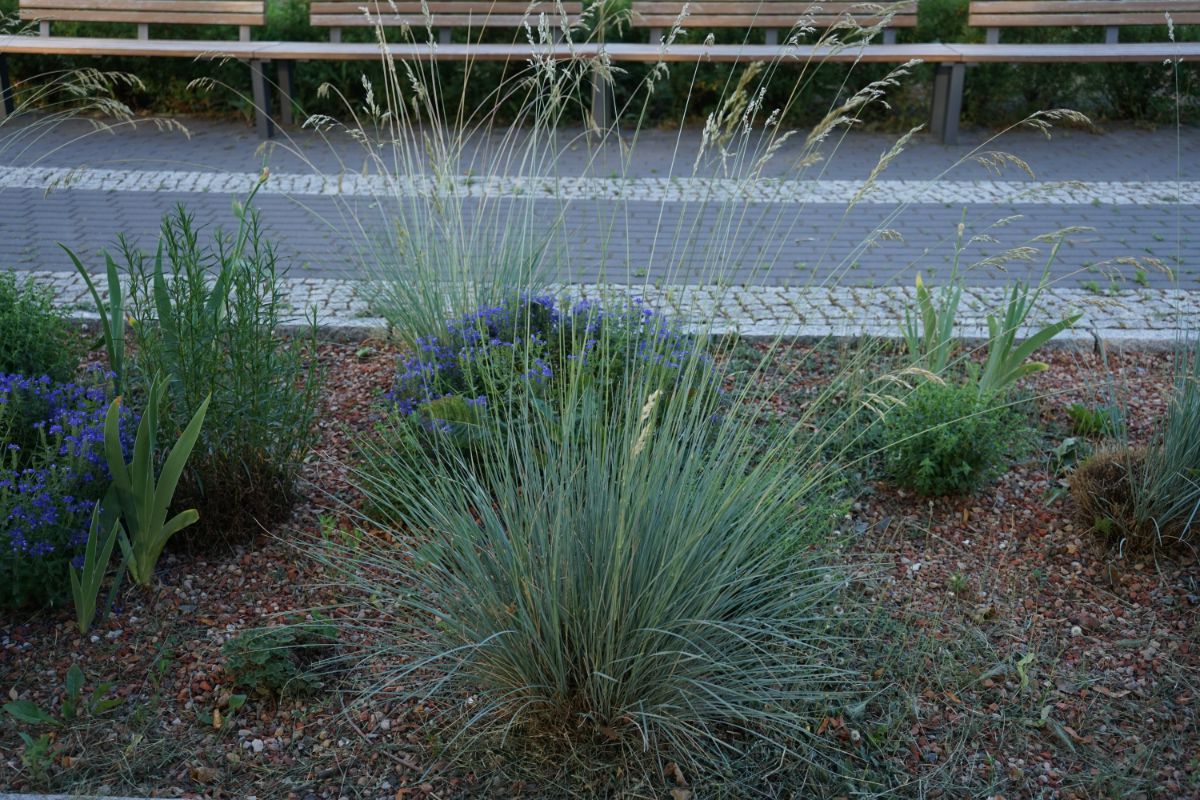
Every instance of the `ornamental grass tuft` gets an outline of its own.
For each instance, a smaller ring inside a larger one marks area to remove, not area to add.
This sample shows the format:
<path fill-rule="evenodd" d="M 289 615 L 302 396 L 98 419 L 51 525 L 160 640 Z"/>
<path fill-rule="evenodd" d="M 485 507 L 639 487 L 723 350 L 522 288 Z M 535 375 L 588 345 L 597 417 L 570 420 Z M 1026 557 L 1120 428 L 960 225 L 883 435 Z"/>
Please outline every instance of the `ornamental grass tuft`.
<path fill-rule="evenodd" d="M 370 632 L 367 660 L 379 660 L 370 695 L 393 694 L 437 708 L 432 727 L 455 754 L 483 744 L 530 748 L 600 745 L 630 764 L 676 762 L 693 774 L 717 774 L 736 755 L 766 743 L 781 753 L 810 750 L 817 709 L 849 689 L 831 656 L 827 621 L 843 581 L 841 570 L 825 561 L 817 544 L 828 535 L 827 523 L 805 512 L 829 477 L 807 449 L 785 435 L 763 449 L 745 415 L 717 414 L 723 399 L 710 390 L 713 369 L 698 341 L 677 366 L 669 390 L 651 365 L 677 349 L 664 338 L 642 334 L 621 342 L 603 336 L 588 353 L 600 371 L 571 360 L 551 413 L 543 413 L 533 392 L 508 391 L 503 414 L 479 418 L 487 434 L 473 439 L 468 449 L 434 437 L 430 456 L 418 459 L 381 441 L 371 445 L 371 470 L 354 481 L 373 509 L 361 519 L 362 532 L 388 530 L 387 537 L 360 535 L 350 543 L 329 542 L 317 552 L 353 604 L 368 613 L 338 624 Z"/>

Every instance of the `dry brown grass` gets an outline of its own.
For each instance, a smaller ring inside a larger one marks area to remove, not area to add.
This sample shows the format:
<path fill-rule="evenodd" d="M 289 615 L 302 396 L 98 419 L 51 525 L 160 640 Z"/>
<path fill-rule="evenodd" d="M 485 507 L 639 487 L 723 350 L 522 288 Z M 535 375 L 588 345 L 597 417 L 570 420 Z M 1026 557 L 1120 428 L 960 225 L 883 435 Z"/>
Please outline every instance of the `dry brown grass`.
<path fill-rule="evenodd" d="M 1152 548 L 1156 539 L 1155 530 L 1149 530 L 1143 515 L 1139 513 L 1135 487 L 1142 482 L 1146 465 L 1147 450 L 1142 447 L 1110 447 L 1098 451 L 1080 464 L 1070 478 L 1070 491 L 1081 523 L 1098 534 L 1122 542 L 1125 549 L 1144 551 Z"/>

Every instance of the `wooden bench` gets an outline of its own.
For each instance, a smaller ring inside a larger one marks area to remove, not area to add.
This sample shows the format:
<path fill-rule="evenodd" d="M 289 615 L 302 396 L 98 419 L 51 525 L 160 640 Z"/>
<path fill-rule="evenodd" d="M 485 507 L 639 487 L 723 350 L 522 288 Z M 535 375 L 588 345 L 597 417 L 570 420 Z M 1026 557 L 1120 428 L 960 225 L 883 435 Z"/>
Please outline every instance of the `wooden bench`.
<path fill-rule="evenodd" d="M 765 45 L 673 45 L 665 60 L 770 60 L 779 56 L 780 31 L 789 34 L 803 19 L 804 27 L 821 30 L 844 26 L 846 30 L 883 25 L 879 43 L 831 48 L 799 43 L 785 51 L 793 58 L 846 63 L 866 62 L 903 63 L 914 59 L 938 65 L 939 73 L 961 58 L 954 46 L 937 43 L 897 45 L 896 30 L 916 28 L 918 17 L 917 3 L 826 2 L 821 3 L 792 0 L 702 0 L 687 4 L 688 14 L 680 23 L 685 30 L 702 33 L 717 29 L 765 29 Z M 657 53 L 664 32 L 678 22 L 684 6 L 683 0 L 632 0 L 631 28 L 649 28 L 652 53 Z M 941 81 L 934 96 L 931 127 L 939 135 L 947 129 L 946 116 L 949 112 L 958 113 L 948 99 L 949 83 Z M 639 60 L 638 51 L 622 52 L 623 46 L 614 44 L 607 47 L 614 59 Z"/>
<path fill-rule="evenodd" d="M 966 64 L 988 62 L 1019 63 L 1089 63 L 1160 62 L 1171 59 L 1186 61 L 1200 60 L 1200 42 L 1168 41 L 1166 15 L 1170 15 L 1178 33 L 1178 25 L 1200 24 L 1200 0 L 974 0 L 969 7 L 968 25 L 986 29 L 986 44 L 953 45 L 963 56 L 961 63 L 944 65 L 935 80 L 935 96 L 939 94 L 938 81 L 946 84 L 939 92 L 950 104 L 944 114 L 946 129 L 942 132 L 944 141 L 952 143 L 956 140 Z M 1002 30 L 1029 27 L 1087 27 L 1104 29 L 1104 42 L 1076 44 L 1022 44 L 1001 42 Z M 1120 28 L 1128 26 L 1162 26 L 1162 41 L 1151 43 L 1121 43 L 1119 37 Z"/>
<path fill-rule="evenodd" d="M 544 13 L 557 28 L 560 15 L 553 0 L 508 0 L 431 0 L 424 5 L 430 13 L 427 20 L 421 3 L 409 1 L 391 3 L 374 1 L 369 5 L 370 15 L 364 14 L 364 0 L 310 0 L 310 24 L 316 28 L 328 28 L 331 42 L 340 42 L 342 29 L 382 26 L 386 29 L 405 26 L 417 32 L 428 26 L 437 29 L 440 43 L 450 44 L 452 28 L 465 28 L 477 32 L 488 29 L 521 29 L 528 22 L 536 27 L 538 16 Z M 576 25 L 583 15 L 582 0 L 570 0 L 561 4 L 569 25 Z"/>
<path fill-rule="evenodd" d="M 681 24 L 686 30 L 706 32 L 715 29 L 764 29 L 766 45 L 779 44 L 779 30 L 789 31 L 803 19 L 807 25 L 817 29 L 827 29 L 848 21 L 865 28 L 880 23 L 883 6 L 859 2 L 799 2 L 792 0 L 703 0 L 688 4 L 688 14 Z M 662 40 L 663 32 L 676 24 L 684 4 L 678 0 L 633 0 L 631 10 L 631 28 L 650 28 L 650 43 L 656 45 Z M 897 7 L 882 32 L 882 43 L 895 44 L 897 28 L 915 28 L 917 21 L 917 4 L 914 0 Z"/>
<path fill-rule="evenodd" d="M 253 73 L 262 71 L 264 64 L 253 57 L 258 43 L 250 41 L 250 30 L 265 23 L 264 0 L 19 0 L 20 20 L 38 23 L 39 36 L 0 36 L 0 118 L 13 110 L 12 91 L 8 81 L 6 55 L 23 53 L 44 55 L 238 58 L 249 62 Z M 238 28 L 238 41 L 151 39 L 151 25 L 228 25 Z M 51 26 L 57 22 L 131 23 L 136 25 L 136 38 L 67 37 L 51 35 Z M 267 98 L 258 96 L 258 90 L 266 84 L 261 75 L 254 75 L 256 121 L 260 134 L 269 134 L 270 117 L 264 111 Z"/>
<path fill-rule="evenodd" d="M 540 49 L 524 41 L 505 44 L 470 42 L 466 47 L 451 45 L 452 29 L 465 27 L 470 35 L 493 29 L 513 29 L 515 38 L 525 39 L 523 28 L 527 23 L 536 29 L 539 16 L 545 14 L 555 32 L 563 22 L 559 7 L 551 0 L 430 0 L 424 4 L 410 0 L 391 2 L 387 0 L 310 0 L 310 26 L 329 30 L 329 43 L 278 43 L 269 50 L 270 59 L 276 62 L 281 101 L 281 119 L 286 125 L 291 123 L 294 92 L 294 62 L 313 60 L 374 60 L 381 57 L 377 42 L 347 43 L 342 41 L 342 29 L 410 29 L 413 33 L 410 41 L 389 46 L 393 58 L 401 59 L 406 57 L 452 61 L 481 60 L 495 61 L 526 60 Z M 583 14 L 583 0 L 567 0 L 560 4 L 568 25 L 576 26 Z M 423 43 L 422 31 L 427 28 L 437 29 L 439 47 L 433 51 Z M 569 54 L 564 50 L 555 54 L 565 58 Z"/>

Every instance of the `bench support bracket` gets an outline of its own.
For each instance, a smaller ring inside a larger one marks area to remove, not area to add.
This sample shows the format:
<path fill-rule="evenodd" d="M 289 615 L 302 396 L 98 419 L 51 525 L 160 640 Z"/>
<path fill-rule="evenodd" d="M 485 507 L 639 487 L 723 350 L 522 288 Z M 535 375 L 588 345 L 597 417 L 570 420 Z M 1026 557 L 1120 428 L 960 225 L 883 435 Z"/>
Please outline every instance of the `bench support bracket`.
<path fill-rule="evenodd" d="M 965 64 L 960 63 L 938 64 L 935 75 L 931 127 L 932 133 L 944 144 L 957 144 L 965 75 Z"/>
<path fill-rule="evenodd" d="M 255 59 L 250 62 L 253 101 L 255 113 L 255 120 L 257 135 L 262 139 L 270 139 L 274 132 L 274 125 L 271 115 L 271 88 L 267 75 L 268 61 Z"/>
<path fill-rule="evenodd" d="M 0 53 L 0 120 L 4 120 L 8 116 L 15 112 L 15 103 L 8 70 L 7 57 L 6 53 Z"/>

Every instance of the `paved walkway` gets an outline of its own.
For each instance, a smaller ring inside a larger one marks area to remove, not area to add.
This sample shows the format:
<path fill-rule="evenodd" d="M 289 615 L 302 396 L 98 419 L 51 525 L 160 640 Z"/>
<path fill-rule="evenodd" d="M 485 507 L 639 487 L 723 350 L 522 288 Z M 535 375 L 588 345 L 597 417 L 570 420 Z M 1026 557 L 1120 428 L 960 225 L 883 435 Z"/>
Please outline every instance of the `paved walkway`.
<path fill-rule="evenodd" d="M 1089 324 L 1098 329 L 1160 331 L 1195 323 L 1194 293 L 1200 292 L 1200 129 L 1143 131 L 1120 127 L 1098 134 L 1062 130 L 1051 139 L 1026 131 L 984 147 L 1020 155 L 1035 175 L 1011 165 L 998 172 L 967 157 L 983 139 L 949 148 L 920 135 L 864 194 L 864 180 L 896 137 L 866 133 L 848 134 L 822 162 L 798 175 L 793 169 L 800 137 L 786 143 L 752 183 L 730 179 L 716 158 L 695 163 L 700 133 L 643 132 L 636 140 L 592 142 L 575 130 L 559 134 L 557 177 L 535 160 L 516 167 L 521 138 L 476 136 L 464 150 L 458 174 L 443 176 L 435 192 L 424 174 L 387 178 L 371 168 L 359 142 L 300 131 L 264 150 L 245 126 L 187 120 L 190 137 L 145 125 L 113 135 L 88 133 L 83 123 L 73 123 L 28 143 L 14 124 L 0 130 L 0 268 L 52 273 L 71 270 L 56 242 L 66 243 L 99 271 L 101 251 L 123 233 L 152 250 L 161 214 L 181 202 L 206 226 L 232 225 L 231 203 L 251 190 L 264 166 L 271 173 L 256 199 L 266 231 L 291 271 L 298 304 L 317 303 L 339 318 L 362 319 L 365 312 L 350 299 L 364 257 L 378 257 L 399 216 L 425 213 L 431 194 L 458 206 L 482 230 L 561 218 L 562 222 L 548 252 L 572 256 L 552 277 L 563 284 L 630 283 L 658 285 L 670 296 L 707 291 L 715 270 L 728 284 L 743 285 L 728 324 L 774 329 L 869 324 L 891 311 L 918 271 L 944 274 L 953 258 L 959 222 L 964 222 L 962 264 L 983 308 L 1005 282 L 1039 275 L 1048 246 L 1036 237 L 1060 229 L 1072 229 L 1051 271 L 1057 299 L 1097 310 Z M 1002 262 L 1001 253 L 1029 245 L 1040 251 L 1028 261 Z M 73 303 L 69 276 L 62 275 L 64 302 Z M 475 243 L 485 249 L 496 245 L 486 232 Z"/>

